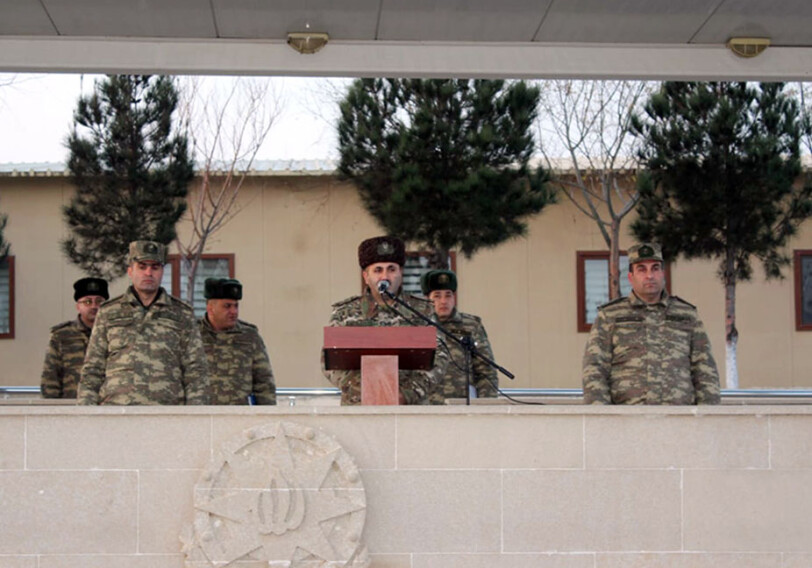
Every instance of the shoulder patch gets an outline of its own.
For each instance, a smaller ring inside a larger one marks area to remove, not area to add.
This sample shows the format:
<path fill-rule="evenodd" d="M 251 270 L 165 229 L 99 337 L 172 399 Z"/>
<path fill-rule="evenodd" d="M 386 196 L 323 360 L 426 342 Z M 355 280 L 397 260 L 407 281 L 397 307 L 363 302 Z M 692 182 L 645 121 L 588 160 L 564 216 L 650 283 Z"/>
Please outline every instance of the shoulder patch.
<path fill-rule="evenodd" d="M 626 297 L 621 297 L 606 303 L 598 307 L 598 309 L 601 309 L 615 305 L 620 303 L 627 299 Z"/>
<path fill-rule="evenodd" d="M 429 299 L 422 296 L 414 295 L 415 294 L 410 294 L 409 293 L 408 298 L 411 302 L 412 300 L 418 303 L 430 304 L 433 305 L 433 302 Z"/>
<path fill-rule="evenodd" d="M 238 319 L 239 323 L 246 328 L 254 331 L 258 331 L 258 327 L 255 325 L 251 323 Z"/>
<path fill-rule="evenodd" d="M 477 315 L 460 312 L 459 312 L 462 319 L 469 319 L 474 321 L 478 323 L 481 323 L 481 318 Z"/>
<path fill-rule="evenodd" d="M 346 299 L 332 304 L 332 307 L 338 307 L 349 304 L 353 302 L 359 301 L 361 298 L 361 296 L 353 296 L 351 297 Z"/>
<path fill-rule="evenodd" d="M 184 308 L 185 310 L 193 312 L 193 308 L 186 302 L 172 295 L 167 293 L 166 295 L 169 300 L 169 303 Z"/>
<path fill-rule="evenodd" d="M 74 320 L 68 320 L 70 321 L 63 322 L 52 327 L 50 329 L 51 332 L 54 332 L 72 325 Z"/>
<path fill-rule="evenodd" d="M 688 306 L 689 307 L 696 310 L 696 306 L 675 295 L 672 295 L 671 298 L 676 301 Z"/>

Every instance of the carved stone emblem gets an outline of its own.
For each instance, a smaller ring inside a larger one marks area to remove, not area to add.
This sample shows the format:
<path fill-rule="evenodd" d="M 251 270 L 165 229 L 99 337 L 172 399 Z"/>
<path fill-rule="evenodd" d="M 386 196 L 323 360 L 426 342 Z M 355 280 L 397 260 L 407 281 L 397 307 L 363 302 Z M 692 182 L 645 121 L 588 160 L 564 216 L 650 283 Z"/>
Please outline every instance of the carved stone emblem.
<path fill-rule="evenodd" d="M 352 459 L 335 440 L 312 428 L 287 422 L 277 422 L 249 429 L 225 443 L 200 478 L 194 490 L 194 522 L 182 537 L 187 568 L 222 567 L 336 568 L 340 567 L 363 568 L 369 566 L 368 554 L 361 540 L 365 520 L 366 500 L 360 474 Z"/>

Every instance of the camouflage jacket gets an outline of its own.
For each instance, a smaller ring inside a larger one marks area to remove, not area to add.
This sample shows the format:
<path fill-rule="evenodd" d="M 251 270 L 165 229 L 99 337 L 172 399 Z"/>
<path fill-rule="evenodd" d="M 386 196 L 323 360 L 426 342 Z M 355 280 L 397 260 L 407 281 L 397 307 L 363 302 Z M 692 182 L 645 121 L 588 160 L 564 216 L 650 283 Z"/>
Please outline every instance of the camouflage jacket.
<path fill-rule="evenodd" d="M 673 405 L 716 404 L 720 402 L 719 379 L 708 336 L 694 306 L 676 297 L 670 297 L 664 291 L 662 299 L 653 305 L 642 302 L 634 293 L 600 307 L 591 331 L 584 355 L 582 376 L 585 404 L 652 404 Z"/>
<path fill-rule="evenodd" d="M 209 384 L 205 354 L 195 316 L 190 307 L 161 288 L 157 297 L 149 308 L 144 308 L 131 286 L 126 293 L 103 304 L 98 313 L 89 344 L 78 392 L 78 403 L 87 405 L 102 404 L 129 405 L 166 404 L 207 404 Z"/>
<path fill-rule="evenodd" d="M 465 364 L 465 351 L 460 344 L 441 334 L 440 338 L 444 345 L 441 349 L 448 348 L 450 359 L 447 370 L 440 384 L 432 390 L 429 399 L 432 404 L 443 404 L 446 398 L 466 398 L 466 390 L 467 382 Z M 457 337 L 467 336 L 472 338 L 478 351 L 487 358 L 493 360 L 493 355 L 486 331 L 478 316 L 459 312 L 455 309 L 447 320 L 442 320 L 435 314 L 432 319 L 439 322 L 450 332 Z M 478 397 L 497 397 L 497 392 L 495 386 L 499 384 L 496 370 L 481 359 L 474 357 L 472 361 L 472 375 L 471 384 L 475 387 Z"/>
<path fill-rule="evenodd" d="M 50 341 L 45 357 L 41 379 L 41 393 L 44 398 L 76 398 L 78 385 L 91 331 L 78 317 L 73 320 L 64 322 L 51 328 Z"/>
<path fill-rule="evenodd" d="M 356 296 L 334 304 L 329 324 L 331 326 L 393 326 L 428 325 L 402 307 L 395 305 L 396 313 L 392 310 L 380 307 L 368 291 L 362 296 Z M 444 374 L 448 363 L 448 354 L 443 348 L 435 351 L 434 367 L 427 371 L 399 371 L 399 386 L 407 404 L 427 404 L 429 392 Z M 344 371 L 325 371 L 322 353 L 322 369 L 329 381 L 340 389 L 342 394 L 341 401 L 342 405 L 351 405 L 360 404 L 361 398 L 360 370 Z M 401 293 L 400 298 L 418 311 L 430 318 L 433 306 L 428 300 Z"/>
<path fill-rule="evenodd" d="M 276 405 L 276 389 L 272 370 L 267 350 L 256 326 L 239 319 L 232 329 L 220 331 L 215 330 L 205 316 L 198 320 L 202 339 L 207 359 L 210 384 L 210 404 L 225 405 L 246 405 L 250 394 L 254 395 L 256 405 Z"/>

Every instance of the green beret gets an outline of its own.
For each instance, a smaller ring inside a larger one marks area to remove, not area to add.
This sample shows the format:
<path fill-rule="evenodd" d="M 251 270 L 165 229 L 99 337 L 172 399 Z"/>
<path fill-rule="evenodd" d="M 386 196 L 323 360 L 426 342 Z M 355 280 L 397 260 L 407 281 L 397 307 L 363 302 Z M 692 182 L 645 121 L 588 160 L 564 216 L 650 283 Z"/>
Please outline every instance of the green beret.
<path fill-rule="evenodd" d="M 213 299 L 221 299 L 242 300 L 242 285 L 237 279 L 213 278 L 209 278 L 205 280 L 204 296 L 206 300 Z"/>
<path fill-rule="evenodd" d="M 166 264 L 167 250 L 167 246 L 163 244 L 153 241 L 132 241 L 129 245 L 128 265 L 134 262 L 151 261 L 157 262 L 163 265 Z"/>
<path fill-rule="evenodd" d="M 457 278 L 454 272 L 447 270 L 438 269 L 431 270 L 423 274 L 421 278 L 421 287 L 423 294 L 427 296 L 431 291 L 438 290 L 450 290 L 455 293 L 457 289 Z"/>
<path fill-rule="evenodd" d="M 381 262 L 390 262 L 398 264 L 402 267 L 405 263 L 405 247 L 403 242 L 396 237 L 386 236 L 380 236 L 364 240 L 358 247 L 358 254 L 359 264 L 362 269 L 366 269 L 369 265 Z"/>
<path fill-rule="evenodd" d="M 633 246 L 628 249 L 628 259 L 630 268 L 635 263 L 643 261 L 656 261 L 663 262 L 662 250 L 659 244 L 652 243 L 640 243 Z"/>
<path fill-rule="evenodd" d="M 102 297 L 106 300 L 109 299 L 108 284 L 104 279 L 98 278 L 83 278 L 78 280 L 73 284 L 74 292 L 74 300 L 77 301 L 82 298 L 88 296 L 98 296 Z"/>

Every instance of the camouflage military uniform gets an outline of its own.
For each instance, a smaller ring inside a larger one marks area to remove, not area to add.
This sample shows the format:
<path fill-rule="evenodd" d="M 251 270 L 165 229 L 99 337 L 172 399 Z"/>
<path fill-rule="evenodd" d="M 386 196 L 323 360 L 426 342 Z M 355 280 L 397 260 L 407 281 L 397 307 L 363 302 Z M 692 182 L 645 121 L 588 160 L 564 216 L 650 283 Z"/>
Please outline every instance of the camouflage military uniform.
<path fill-rule="evenodd" d="M 51 328 L 49 346 L 46 352 L 41 380 L 41 393 L 44 398 L 76 398 L 78 384 L 91 331 L 78 316 L 74 320 L 61 323 Z"/>
<path fill-rule="evenodd" d="M 432 404 L 443 404 L 446 398 L 466 398 L 466 392 L 467 382 L 465 364 L 465 351 L 461 345 L 441 334 L 440 337 L 447 346 L 450 353 L 450 360 L 443 381 L 432 390 L 429 399 Z M 468 336 L 472 338 L 479 352 L 489 359 L 493 360 L 493 355 L 486 331 L 478 316 L 459 312 L 455 308 L 447 321 L 439 320 L 436 314 L 432 318 L 440 322 L 449 332 L 458 337 Z M 471 384 L 475 387 L 478 397 L 497 397 L 496 387 L 498 379 L 496 370 L 479 358 L 475 357 L 472 360 L 472 375 Z"/>
<path fill-rule="evenodd" d="M 663 292 L 660 302 L 648 304 L 640 300 L 634 293 L 600 307 L 585 350 L 582 375 L 585 404 L 660 404 L 671 405 L 716 404 L 720 402 L 719 379 L 709 340 L 695 307 L 680 299 Z"/>
<path fill-rule="evenodd" d="M 368 290 L 363 296 L 356 296 L 334 304 L 329 326 L 395 326 L 424 325 L 419 319 L 401 306 L 394 306 L 401 315 L 377 305 Z M 434 367 L 428 371 L 399 371 L 399 387 L 406 400 L 406 404 L 425 404 L 430 390 L 444 373 L 448 364 L 448 355 L 444 349 L 436 349 Z M 323 371 L 329 381 L 340 389 L 342 394 L 341 401 L 342 405 L 351 405 L 360 404 L 361 398 L 360 370 L 351 371 Z M 401 293 L 400 298 L 414 308 L 428 317 L 432 310 L 432 304 L 424 299 Z"/>
<path fill-rule="evenodd" d="M 126 293 L 105 303 L 99 311 L 90 340 L 78 392 L 78 404 L 101 404 L 132 405 L 163 404 L 207 404 L 209 383 L 205 355 L 194 313 L 188 305 L 170 295 L 162 288 L 149 308 L 144 308 L 131 286 Z"/>
<path fill-rule="evenodd" d="M 221 405 L 247 405 L 249 395 L 254 394 L 256 404 L 265 405 L 276 405 L 276 391 L 273 373 L 265 345 L 256 326 L 241 320 L 231 329 L 217 332 L 204 316 L 198 320 L 203 343 L 207 358 L 210 384 L 210 403 Z"/>

